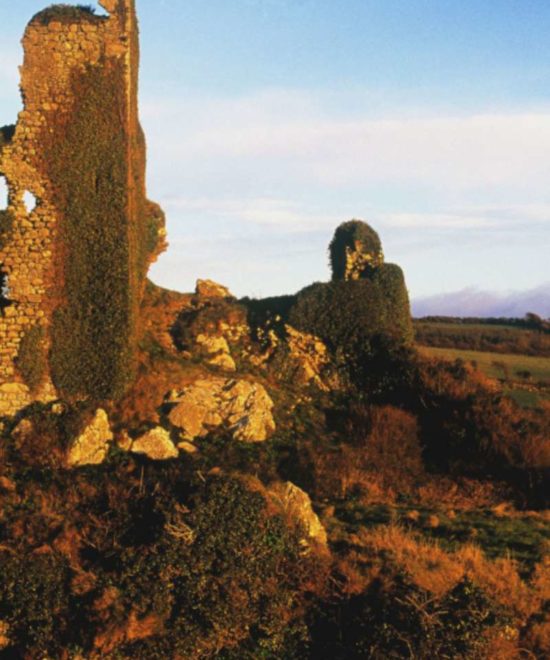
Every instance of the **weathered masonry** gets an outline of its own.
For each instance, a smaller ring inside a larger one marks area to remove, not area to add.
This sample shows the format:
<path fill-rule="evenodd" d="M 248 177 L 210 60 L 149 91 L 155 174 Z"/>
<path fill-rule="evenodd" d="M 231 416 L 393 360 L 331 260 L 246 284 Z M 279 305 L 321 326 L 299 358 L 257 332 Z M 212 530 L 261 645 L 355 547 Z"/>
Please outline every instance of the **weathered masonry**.
<path fill-rule="evenodd" d="M 139 308 L 148 266 L 164 246 L 163 213 L 145 197 L 145 143 L 138 119 L 137 92 L 139 49 L 134 0 L 101 0 L 109 16 L 99 16 L 87 8 L 55 5 L 34 16 L 25 31 L 21 85 L 24 107 L 15 126 L 0 129 L 0 177 L 4 177 L 8 190 L 7 208 L 0 208 L 0 414 L 10 414 L 31 401 L 55 397 L 111 399 L 120 395 L 131 378 L 140 325 Z"/>

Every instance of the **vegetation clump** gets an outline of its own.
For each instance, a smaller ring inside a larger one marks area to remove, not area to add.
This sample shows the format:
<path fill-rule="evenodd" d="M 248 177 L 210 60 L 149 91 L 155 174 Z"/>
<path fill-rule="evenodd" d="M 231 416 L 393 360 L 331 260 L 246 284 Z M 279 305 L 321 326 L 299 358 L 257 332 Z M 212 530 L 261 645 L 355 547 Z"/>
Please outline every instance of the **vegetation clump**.
<path fill-rule="evenodd" d="M 21 341 L 18 354 L 16 361 L 16 365 L 24 380 L 31 390 L 34 391 L 41 385 L 46 374 L 48 365 L 46 349 L 44 344 L 45 338 L 45 334 L 44 327 L 40 325 L 35 325 L 27 331 Z"/>
<path fill-rule="evenodd" d="M 296 301 L 289 314 L 289 322 L 300 330 L 316 335 L 325 341 L 340 358 L 357 375 L 373 356 L 381 338 L 400 344 L 406 344 L 412 342 L 412 329 L 408 296 L 402 271 L 397 265 L 383 263 L 381 243 L 377 233 L 366 223 L 356 220 L 342 223 L 336 230 L 329 248 L 331 258 L 333 281 L 327 284 L 317 283 L 299 292 Z"/>
<path fill-rule="evenodd" d="M 6 246 L 10 234 L 13 229 L 15 219 L 13 213 L 9 210 L 0 210 L 0 250 Z"/>
<path fill-rule="evenodd" d="M 11 142 L 15 133 L 15 125 L 7 125 L 0 128 L 0 152 L 2 147 Z"/>
<path fill-rule="evenodd" d="M 376 231 L 365 222 L 358 220 L 351 220 L 341 224 L 336 230 L 329 246 L 329 254 L 333 280 L 344 280 L 348 274 L 350 256 L 354 254 L 362 260 L 360 264 L 361 270 L 378 268 L 383 262 L 382 244 Z M 360 270 L 356 276 L 363 275 Z"/>
<path fill-rule="evenodd" d="M 95 21 L 102 20 L 103 17 L 95 15 L 95 8 L 90 5 L 72 5 L 62 3 L 55 4 L 35 14 L 29 23 L 39 23 L 43 25 L 47 25 L 53 21 L 68 23 L 84 20 L 89 21 Z"/>

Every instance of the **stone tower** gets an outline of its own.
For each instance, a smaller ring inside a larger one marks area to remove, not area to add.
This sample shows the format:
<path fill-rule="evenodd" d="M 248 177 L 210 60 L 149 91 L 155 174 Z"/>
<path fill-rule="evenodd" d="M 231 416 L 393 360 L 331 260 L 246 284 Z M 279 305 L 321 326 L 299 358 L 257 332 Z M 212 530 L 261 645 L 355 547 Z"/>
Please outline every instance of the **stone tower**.
<path fill-rule="evenodd" d="M 15 127 L 0 129 L 0 175 L 4 176 L 9 190 L 8 208 L 0 211 L 0 414 L 10 414 L 32 400 L 56 397 L 112 399 L 120 395 L 132 377 L 135 350 L 140 330 L 139 309 L 148 267 L 164 246 L 163 212 L 145 197 L 145 143 L 139 123 L 137 97 L 139 56 L 138 33 L 134 0 L 101 0 L 109 16 L 98 16 L 88 9 L 57 4 L 35 15 L 28 25 L 23 39 L 24 62 L 21 68 L 21 88 L 24 106 Z"/>

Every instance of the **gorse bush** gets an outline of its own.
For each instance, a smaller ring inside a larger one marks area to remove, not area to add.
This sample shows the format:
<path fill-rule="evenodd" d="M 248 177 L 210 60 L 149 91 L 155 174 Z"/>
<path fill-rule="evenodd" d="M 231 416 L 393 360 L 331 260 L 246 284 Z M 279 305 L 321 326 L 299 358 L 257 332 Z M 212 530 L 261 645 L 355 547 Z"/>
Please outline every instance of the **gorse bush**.
<path fill-rule="evenodd" d="M 12 647 L 29 650 L 35 657 L 58 652 L 63 649 L 63 639 L 66 635 L 70 616 L 70 608 L 69 587 L 70 573 L 67 562 L 57 554 L 49 553 L 42 554 L 12 555 L 4 549 L 0 549 L 0 620 L 8 625 L 8 637 Z"/>
<path fill-rule="evenodd" d="M 279 657 L 289 637 L 299 631 L 302 608 L 312 584 L 323 579 L 313 558 L 304 554 L 299 529 L 291 527 L 267 502 L 265 491 L 259 482 L 238 477 L 195 478 L 186 464 L 136 466 L 131 459 L 83 471 L 76 475 L 42 468 L 16 475 L 24 506 L 7 505 L 0 527 L 0 620 L 8 625 L 9 652 L 16 657 L 58 656 L 61 651 L 72 648 L 106 657 L 115 652 L 120 657 L 214 657 L 224 650 L 242 649 L 244 657 Z M 25 536 L 14 532 L 23 523 Z M 38 554 L 30 551 L 35 546 L 43 548 Z"/>

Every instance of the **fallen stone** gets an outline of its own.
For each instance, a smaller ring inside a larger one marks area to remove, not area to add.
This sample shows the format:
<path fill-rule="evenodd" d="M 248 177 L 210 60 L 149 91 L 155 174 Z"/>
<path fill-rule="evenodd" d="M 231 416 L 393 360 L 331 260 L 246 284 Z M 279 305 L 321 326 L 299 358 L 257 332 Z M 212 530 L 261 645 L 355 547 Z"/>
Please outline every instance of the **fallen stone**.
<path fill-rule="evenodd" d="M 12 493 L 16 491 L 16 485 L 13 481 L 8 478 L 4 476 L 0 476 L 0 491 L 9 492 L 7 493 Z"/>
<path fill-rule="evenodd" d="M 169 419 L 172 425 L 180 429 L 185 440 L 192 440 L 198 437 L 204 437 L 211 431 L 224 426 L 231 432 L 234 439 L 246 442 L 263 442 L 275 431 L 275 424 L 272 413 L 273 402 L 262 385 L 243 380 L 216 378 L 208 379 L 200 379 L 183 390 L 178 396 L 174 407 L 169 414 Z"/>
<path fill-rule="evenodd" d="M 198 449 L 195 445 L 190 442 L 186 441 L 185 441 L 178 443 L 178 448 L 183 451 L 189 454 L 194 454 L 198 453 Z"/>
<path fill-rule="evenodd" d="M 231 355 L 229 346 L 227 340 L 222 336 L 199 334 L 195 340 L 197 345 L 205 356 L 208 364 L 219 367 L 228 371 L 236 371 L 236 365 Z"/>
<path fill-rule="evenodd" d="M 100 464 L 105 460 L 108 450 L 109 443 L 113 438 L 113 434 L 110 427 L 107 413 L 102 409 L 98 409 L 92 421 L 76 439 L 69 450 L 67 458 L 67 463 L 69 467 L 77 467 L 87 465 L 96 465 Z"/>
<path fill-rule="evenodd" d="M 9 636 L 9 632 L 10 628 L 8 623 L 6 621 L 0 620 L 0 651 L 2 651 L 10 646 L 11 642 Z"/>
<path fill-rule="evenodd" d="M 315 544 L 319 547 L 328 550 L 327 534 L 326 531 L 312 507 L 311 499 L 307 493 L 291 482 L 286 482 L 282 483 L 277 483 L 270 488 L 269 493 L 274 500 L 282 509 L 285 514 L 291 521 L 296 522 L 303 531 L 304 535 L 303 540 L 309 544 Z"/>
<path fill-rule="evenodd" d="M 131 445 L 131 452 L 144 455 L 153 460 L 166 460 L 178 457 L 178 451 L 171 439 L 168 431 L 161 427 L 155 427 L 143 435 L 137 438 Z"/>

